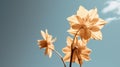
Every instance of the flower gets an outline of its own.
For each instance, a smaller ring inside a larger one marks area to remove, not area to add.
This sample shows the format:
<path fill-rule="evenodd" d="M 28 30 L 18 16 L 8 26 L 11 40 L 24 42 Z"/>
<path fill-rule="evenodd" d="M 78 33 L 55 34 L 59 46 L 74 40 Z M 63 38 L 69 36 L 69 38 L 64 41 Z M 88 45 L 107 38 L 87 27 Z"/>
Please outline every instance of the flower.
<path fill-rule="evenodd" d="M 38 40 L 38 44 L 40 48 L 41 50 L 41 48 L 45 48 L 45 55 L 48 55 L 50 58 L 52 55 L 52 50 L 54 50 L 54 48 L 53 41 L 54 43 L 56 39 L 52 39 L 52 35 L 49 35 L 47 29 L 46 32 L 41 31 L 41 34 L 43 38 L 43 40 Z"/>
<path fill-rule="evenodd" d="M 69 22 L 71 27 L 70 28 L 68 31 L 70 34 L 74 34 L 75 35 L 77 31 L 78 31 L 77 35 L 81 37 L 81 39 L 83 39 L 87 40 L 91 38 L 93 39 L 100 40 L 102 39 L 102 34 L 100 30 L 101 29 L 102 29 L 106 22 L 102 19 L 100 18 L 99 17 L 97 13 L 97 8 L 89 10 L 90 11 L 86 10 L 83 6 L 80 6 L 78 12 L 77 10 L 77 14 L 76 15 L 72 15 L 72 16 L 67 18 L 67 19 Z"/>
<path fill-rule="evenodd" d="M 88 48 L 87 48 L 86 44 L 80 40 L 79 41 L 76 37 L 73 45 L 74 52 L 73 50 L 73 55 L 72 62 L 77 62 L 75 63 L 82 64 L 83 62 L 83 60 L 89 61 L 90 59 L 89 54 L 90 56 L 91 50 Z M 71 52 L 71 45 L 73 41 L 73 39 L 69 37 L 67 37 L 67 46 L 64 48 L 63 49 L 62 51 L 64 51 L 62 52 L 66 54 L 63 59 L 65 62 L 70 62 Z"/>

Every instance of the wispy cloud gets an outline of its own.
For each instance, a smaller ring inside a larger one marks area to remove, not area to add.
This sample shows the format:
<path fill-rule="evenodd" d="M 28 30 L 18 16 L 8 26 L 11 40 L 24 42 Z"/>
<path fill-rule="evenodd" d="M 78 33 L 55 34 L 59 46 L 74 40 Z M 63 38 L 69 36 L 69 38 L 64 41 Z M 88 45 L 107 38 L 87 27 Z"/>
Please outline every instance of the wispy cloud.
<path fill-rule="evenodd" d="M 117 17 L 120 16 L 120 0 L 107 0 L 105 3 L 106 7 L 105 5 L 105 8 L 103 8 L 102 13 L 107 14 L 108 13 L 115 14 L 117 16 L 107 18 L 106 19 L 107 22 L 112 22 L 113 21 L 120 20 L 120 17 Z"/>
<path fill-rule="evenodd" d="M 110 17 L 106 19 L 105 20 L 110 23 L 111 22 L 116 20 L 120 20 L 120 17 Z"/>
<path fill-rule="evenodd" d="M 102 12 L 104 13 L 113 12 L 119 15 L 120 15 L 120 0 L 112 0 L 108 1 L 104 4 L 107 5 L 105 8 L 103 8 Z"/>

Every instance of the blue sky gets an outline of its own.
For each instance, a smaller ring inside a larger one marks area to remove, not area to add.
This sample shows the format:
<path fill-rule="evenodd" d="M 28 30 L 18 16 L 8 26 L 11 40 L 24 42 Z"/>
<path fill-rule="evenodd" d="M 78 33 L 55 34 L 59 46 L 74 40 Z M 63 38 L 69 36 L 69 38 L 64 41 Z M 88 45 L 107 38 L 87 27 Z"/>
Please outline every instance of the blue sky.
<path fill-rule="evenodd" d="M 50 34 L 57 38 L 57 41 L 54 43 L 56 51 L 57 49 L 61 54 L 63 57 L 64 55 L 61 50 L 62 48 L 66 46 L 66 37 L 70 35 L 66 32 L 69 28 L 69 24 L 66 18 L 76 13 L 80 5 L 84 6 L 85 8 L 89 10 L 95 7 L 99 10 L 98 11 L 99 17 L 107 21 L 108 25 L 107 23 L 102 30 L 103 38 L 104 39 L 100 41 L 92 40 L 88 43 L 88 47 L 92 49 L 92 52 L 90 56 L 91 57 L 91 61 L 87 62 L 85 61 L 83 65 L 83 67 L 120 67 L 119 63 L 120 57 L 119 49 L 120 45 L 120 39 L 119 41 L 120 35 L 120 30 L 119 32 L 120 26 L 120 6 L 120 0 L 1 0 L 0 5 L 0 18 L 1 16 L 0 23 L 0 67 L 53 67 L 57 66 L 58 67 L 62 67 L 63 65 L 60 59 L 53 53 L 53 55 L 49 60 L 49 57 L 44 55 L 44 49 L 40 50 L 37 44 L 37 40 L 42 38 L 39 31 L 43 30 L 48 29 L 49 34 Z M 73 67 L 79 67 L 79 65 L 75 63 L 74 62 Z M 66 63 L 68 67 L 68 63 Z"/>

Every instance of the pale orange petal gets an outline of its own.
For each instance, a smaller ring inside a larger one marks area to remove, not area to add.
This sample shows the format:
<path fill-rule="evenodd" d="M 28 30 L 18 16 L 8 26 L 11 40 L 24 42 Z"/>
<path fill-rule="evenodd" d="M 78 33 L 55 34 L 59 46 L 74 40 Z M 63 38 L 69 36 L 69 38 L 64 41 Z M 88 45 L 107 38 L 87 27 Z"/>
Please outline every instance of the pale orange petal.
<path fill-rule="evenodd" d="M 88 12 L 88 10 L 87 10 L 82 6 L 80 6 L 77 12 L 77 16 L 81 16 L 79 17 L 84 18 L 87 16 Z"/>
<path fill-rule="evenodd" d="M 46 40 L 46 36 L 45 32 L 41 30 L 41 34 L 44 39 Z"/>
<path fill-rule="evenodd" d="M 92 26 L 88 28 L 93 32 L 96 32 L 100 30 L 97 26 Z"/>
<path fill-rule="evenodd" d="M 68 33 L 74 36 L 76 34 L 77 30 L 70 29 L 66 32 L 70 32 Z M 77 37 L 79 34 L 78 32 Z"/>
<path fill-rule="evenodd" d="M 67 53 L 71 52 L 71 47 L 69 46 L 65 47 L 62 49 L 62 52 L 66 54 Z"/>
<path fill-rule="evenodd" d="M 87 40 L 83 39 L 81 40 L 80 38 L 79 42 L 80 46 L 86 46 L 87 42 L 88 44 L 89 39 Z"/>
<path fill-rule="evenodd" d="M 69 62 L 70 61 L 70 57 L 71 53 L 67 53 L 64 57 L 63 59 L 65 62 Z"/>
<path fill-rule="evenodd" d="M 79 23 L 75 15 L 68 17 L 67 20 L 74 23 Z"/>
<path fill-rule="evenodd" d="M 47 46 L 45 50 L 45 55 L 49 55 L 48 52 L 49 48 Z"/>
<path fill-rule="evenodd" d="M 52 37 L 52 36 L 48 34 L 48 30 L 47 29 L 45 30 L 46 34 L 46 38 L 47 42 L 51 42 L 50 41 Z"/>
<path fill-rule="evenodd" d="M 83 59 L 80 59 L 76 58 L 75 62 L 78 64 L 83 64 Z"/>
<path fill-rule="evenodd" d="M 102 35 L 101 31 L 97 31 L 99 32 L 92 32 L 91 37 L 92 38 L 96 40 L 102 40 Z"/>
<path fill-rule="evenodd" d="M 52 50 L 50 49 L 48 49 L 48 55 L 50 59 L 52 55 Z"/>
<path fill-rule="evenodd" d="M 85 54 L 83 54 L 81 55 L 82 59 L 84 59 L 85 61 L 89 61 L 90 59 L 89 55 Z"/>
<path fill-rule="evenodd" d="M 83 17 L 82 19 L 80 16 L 76 16 L 77 19 L 79 23 L 80 24 L 84 23 Z"/>
<path fill-rule="evenodd" d="M 81 38 L 85 38 L 83 39 L 88 40 L 91 36 L 91 31 L 87 30 L 89 29 L 84 30 L 86 29 L 81 29 L 79 33 Z"/>
<path fill-rule="evenodd" d="M 52 41 L 52 43 L 56 41 L 57 39 L 58 38 L 53 38 L 55 39 L 52 39 L 51 43 Z"/>
<path fill-rule="evenodd" d="M 107 22 L 100 18 L 99 17 L 99 21 L 94 25 L 100 28 L 98 29 L 102 29 L 103 27 Z"/>
<path fill-rule="evenodd" d="M 45 31 L 46 31 L 46 35 L 49 35 L 48 32 L 47 28 Z"/>
<path fill-rule="evenodd" d="M 93 20 L 95 18 L 99 18 L 98 14 L 97 13 L 97 8 L 96 8 L 89 10 L 89 15 L 91 20 Z"/>
<path fill-rule="evenodd" d="M 45 51 L 45 55 L 48 55 L 49 57 L 50 59 L 52 55 L 52 50 L 47 47 L 46 47 Z"/>
<path fill-rule="evenodd" d="M 52 35 L 47 34 L 46 36 L 47 38 L 46 37 L 47 42 L 52 42 Z"/>
<path fill-rule="evenodd" d="M 90 55 L 89 54 L 91 53 L 91 49 L 87 48 L 85 49 L 87 50 L 83 50 L 82 53 Z"/>
<path fill-rule="evenodd" d="M 54 45 L 53 44 L 49 44 L 51 45 L 48 45 L 49 49 L 53 49 L 52 50 L 54 49 Z"/>
<path fill-rule="evenodd" d="M 82 26 L 79 24 L 76 24 L 72 25 L 72 28 L 77 30 Z"/>
<path fill-rule="evenodd" d="M 68 46 L 71 46 L 73 40 L 69 35 L 67 38 L 67 42 L 66 40 Z"/>
<path fill-rule="evenodd" d="M 91 20 L 89 20 L 89 24 L 92 25 L 96 24 L 99 20 L 99 18 L 94 18 Z"/>

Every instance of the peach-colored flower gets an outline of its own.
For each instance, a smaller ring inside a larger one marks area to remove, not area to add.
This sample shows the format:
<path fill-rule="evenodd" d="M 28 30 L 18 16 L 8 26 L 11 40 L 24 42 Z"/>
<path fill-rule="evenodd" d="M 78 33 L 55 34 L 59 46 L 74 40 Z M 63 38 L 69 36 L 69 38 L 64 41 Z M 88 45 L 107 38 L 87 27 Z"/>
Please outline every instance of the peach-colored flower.
<path fill-rule="evenodd" d="M 80 40 L 79 40 L 76 38 L 74 42 L 73 47 L 74 50 L 73 55 L 72 62 L 77 62 L 75 63 L 82 64 L 83 62 L 83 60 L 89 61 L 90 59 L 89 54 L 90 56 L 91 50 L 88 48 L 87 48 L 86 44 Z M 63 59 L 64 59 L 65 62 L 70 62 L 71 50 L 71 46 L 73 39 L 69 37 L 67 37 L 67 46 L 64 48 L 63 49 L 62 51 L 64 51 L 62 52 L 66 54 Z"/>
<path fill-rule="evenodd" d="M 102 38 L 102 34 L 100 30 L 101 29 L 102 29 L 106 22 L 102 19 L 100 18 L 99 17 L 97 13 L 97 8 L 89 10 L 90 11 L 86 10 L 83 6 L 80 6 L 78 12 L 77 10 L 77 14 L 67 18 L 67 19 L 70 23 L 71 28 L 69 28 L 71 29 L 67 31 L 71 34 L 74 34 L 75 36 L 75 34 L 78 30 L 80 31 L 76 34 L 82 38 L 80 39 L 84 39 L 87 40 L 91 38 L 98 40 L 101 40 Z"/>
<path fill-rule="evenodd" d="M 56 39 L 52 39 L 52 35 L 49 35 L 47 29 L 46 32 L 41 31 L 41 34 L 43 38 L 43 40 L 38 40 L 38 44 L 40 48 L 41 50 L 41 48 L 45 48 L 45 55 L 48 55 L 50 58 L 52 55 L 52 50 L 54 50 L 54 48 L 53 41 L 54 43 Z"/>

